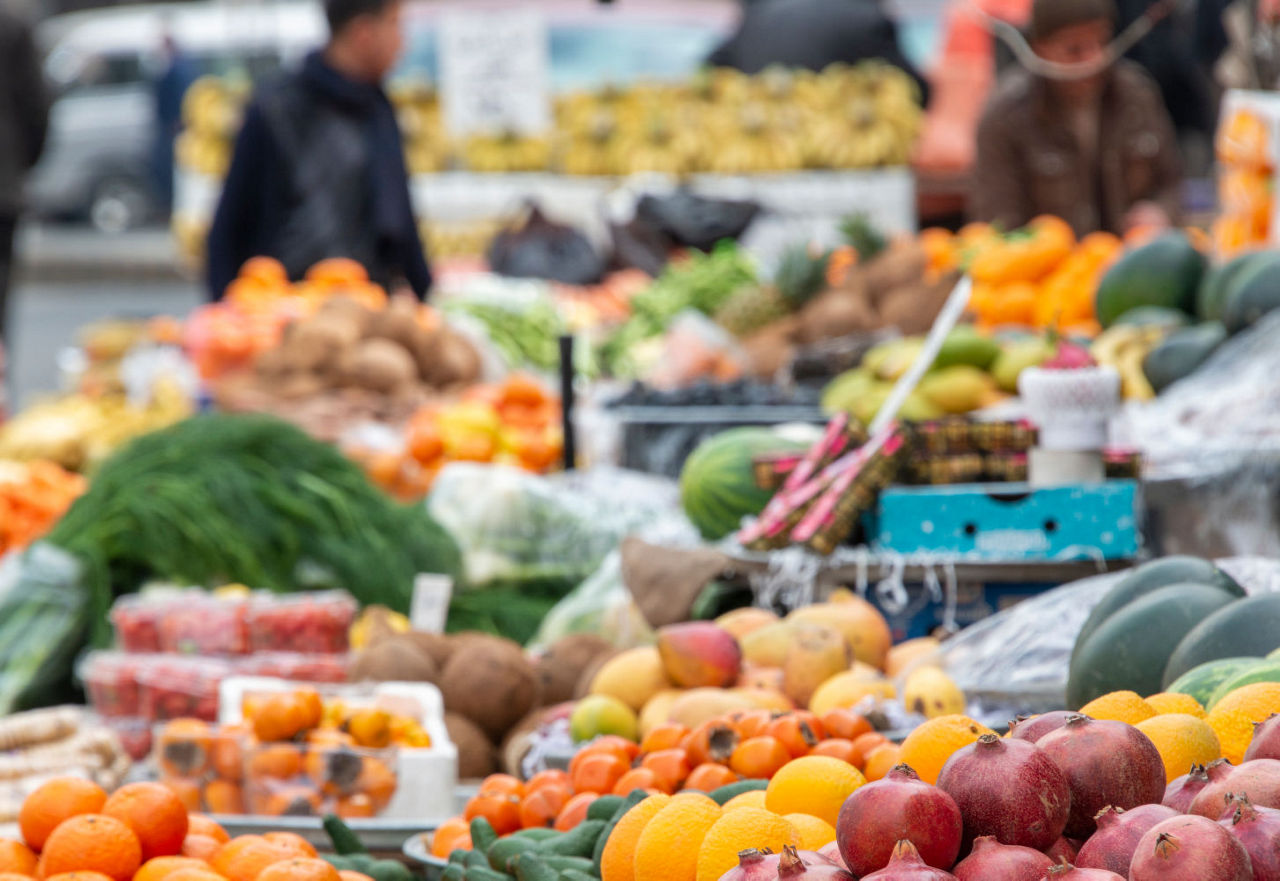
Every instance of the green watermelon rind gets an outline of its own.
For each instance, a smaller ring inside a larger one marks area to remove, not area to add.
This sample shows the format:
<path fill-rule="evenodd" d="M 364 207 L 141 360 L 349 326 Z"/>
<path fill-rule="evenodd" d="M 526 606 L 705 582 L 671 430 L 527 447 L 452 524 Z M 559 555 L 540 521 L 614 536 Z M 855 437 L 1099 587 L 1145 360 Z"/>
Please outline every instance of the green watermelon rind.
<path fill-rule="evenodd" d="M 1207 704 L 1219 685 L 1243 671 L 1263 663 L 1263 659 L 1256 657 L 1234 657 L 1205 662 L 1190 670 L 1166 687 L 1165 691 L 1189 695 L 1203 705 Z"/>
<path fill-rule="evenodd" d="M 1205 705 L 1206 710 L 1210 711 L 1226 696 L 1237 689 L 1250 684 L 1266 682 L 1280 683 L 1280 661 L 1272 660 L 1264 660 L 1256 665 L 1252 666 L 1225 680 L 1216 688 Z"/>
<path fill-rule="evenodd" d="M 749 427 L 729 429 L 703 441 L 686 460 L 680 479 L 681 503 L 688 518 L 707 541 L 718 541 L 736 531 L 744 517 L 759 513 L 774 494 L 755 485 L 752 463 L 753 458 L 764 453 L 805 449 L 805 445 L 787 439 L 767 428 Z"/>

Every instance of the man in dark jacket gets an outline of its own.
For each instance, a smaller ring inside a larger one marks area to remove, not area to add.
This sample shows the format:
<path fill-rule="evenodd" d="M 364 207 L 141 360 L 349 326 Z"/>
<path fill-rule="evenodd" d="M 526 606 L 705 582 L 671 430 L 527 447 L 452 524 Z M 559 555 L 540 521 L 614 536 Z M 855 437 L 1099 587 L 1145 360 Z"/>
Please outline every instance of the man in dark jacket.
<path fill-rule="evenodd" d="M 394 66 L 402 49 L 401 0 L 324 0 L 331 37 L 325 48 L 307 56 L 300 70 L 260 90 L 249 105 L 208 241 L 208 282 L 211 296 L 220 297 L 245 260 L 261 254 L 278 258 L 295 280 L 321 258 L 348 257 L 366 266 L 373 280 L 393 290 L 405 283 L 421 298 L 427 293 L 432 279 L 422 248 L 411 203 L 398 122 L 381 83 Z"/>
<path fill-rule="evenodd" d="M 40 156 L 46 139 L 50 101 L 30 27 L 7 8 L 0 0 L 0 343 L 6 338 L 7 301 L 13 260 L 14 239 L 23 201 L 23 180 Z"/>
<path fill-rule="evenodd" d="M 1135 226 L 1160 226 L 1175 221 L 1179 212 L 1181 167 L 1174 129 L 1154 82 L 1132 62 L 1120 61 L 1082 78 L 1050 79 L 1019 69 L 1008 70 L 1002 77 L 979 125 L 972 205 L 974 217 L 1012 229 L 1042 213 L 1061 216 L 1081 235 L 1098 230 L 1122 233 Z M 1106 59 L 1116 13 L 1112 0 L 1034 0 L 1031 22 L 1032 47 L 1048 62 L 1079 65 L 1102 64 Z"/>

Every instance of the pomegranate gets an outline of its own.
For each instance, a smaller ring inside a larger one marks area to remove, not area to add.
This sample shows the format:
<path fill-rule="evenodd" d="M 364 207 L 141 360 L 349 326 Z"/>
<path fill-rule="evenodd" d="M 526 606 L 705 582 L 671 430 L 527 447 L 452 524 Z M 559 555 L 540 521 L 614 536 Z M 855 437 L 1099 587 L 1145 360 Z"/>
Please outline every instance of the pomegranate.
<path fill-rule="evenodd" d="M 1167 785 L 1162 804 L 1172 808 L 1181 813 L 1187 813 L 1193 800 L 1200 791 L 1212 781 L 1205 765 L 1193 764 L 1189 772 L 1177 778 Z M 1229 773 L 1229 768 L 1224 771 L 1217 772 L 1219 776 L 1224 776 Z M 1221 764 L 1214 766 L 1221 769 Z M 1217 760 L 1222 763 L 1226 760 Z"/>
<path fill-rule="evenodd" d="M 1130 866 L 1129 881 L 1252 881 L 1253 876 L 1249 855 L 1241 841 L 1216 822 L 1197 815 L 1181 815 L 1162 821 L 1147 831 L 1139 841 Z"/>
<path fill-rule="evenodd" d="M 1237 796 L 1232 801 L 1232 809 L 1218 822 L 1240 840 L 1249 854 L 1254 881 L 1280 881 L 1280 810 L 1264 807 L 1254 806 L 1247 797 Z"/>
<path fill-rule="evenodd" d="M 938 787 L 954 799 L 963 818 L 965 848 L 979 836 L 992 835 L 1003 844 L 1016 845 L 1042 850 L 1053 844 L 1061 835 L 1070 812 L 1070 787 L 1067 779 L 1049 756 L 1032 743 L 985 734 L 975 742 L 957 751 L 948 759 L 938 779 Z"/>
<path fill-rule="evenodd" d="M 1064 837 L 1060 837 L 1049 847 L 1042 851 L 1056 864 L 1063 862 L 1073 863 L 1079 851 L 1081 842 L 1077 840 Z"/>
<path fill-rule="evenodd" d="M 936 868 L 950 868 L 959 854 L 964 827 L 960 809 L 951 796 L 941 789 L 922 781 L 910 766 L 900 764 L 891 769 L 882 779 L 860 787 L 847 798 L 836 819 L 837 840 L 844 864 L 855 876 L 861 876 L 885 866 L 900 840 L 912 841 L 925 863 Z"/>
<path fill-rule="evenodd" d="M 1176 810 L 1162 805 L 1149 804 L 1139 806 L 1127 811 L 1109 806 L 1101 811 L 1096 817 L 1097 830 L 1082 846 L 1074 862 L 1079 867 L 1106 869 L 1127 877 L 1131 860 L 1139 841 L 1148 830 L 1162 821 L 1180 815 Z"/>
<path fill-rule="evenodd" d="M 1058 766 L 1067 777 L 1070 787 L 1070 814 L 1065 830 L 1067 837 L 1086 838 L 1097 828 L 1093 817 L 1107 805 L 1128 809 L 1144 804 L 1159 803 L 1164 795 L 1166 778 L 1162 758 L 1154 745 L 1140 730 L 1123 722 L 1094 719 L 1075 713 L 1059 728 L 1043 737 L 1036 743 Z"/>
<path fill-rule="evenodd" d="M 1192 802 L 1188 813 L 1200 815 L 1213 820 L 1219 819 L 1228 801 L 1229 794 L 1245 795 L 1255 805 L 1280 809 L 1280 759 L 1256 759 L 1234 767 L 1227 765 L 1220 766 L 1231 770 L 1226 774 L 1218 777 L 1210 771 L 1210 783 L 1200 790 Z"/>
<path fill-rule="evenodd" d="M 786 845 L 779 859 L 776 877 L 780 879 L 804 879 L 804 881 L 854 881 L 854 877 L 846 870 L 811 852 L 808 853 L 808 859 L 804 859 L 794 846 Z"/>
<path fill-rule="evenodd" d="M 970 854 L 953 868 L 952 872 L 959 881 L 1040 881 L 1054 861 L 1041 852 L 1023 846 L 1002 844 L 993 836 L 981 836 L 974 840 Z"/>
<path fill-rule="evenodd" d="M 1009 737 L 1027 741 L 1034 743 L 1046 734 L 1062 726 L 1067 718 L 1072 715 L 1074 711 L 1064 710 L 1057 710 L 1042 714 L 1030 716 L 1021 716 L 1010 723 Z"/>
<path fill-rule="evenodd" d="M 1253 736 L 1249 746 L 1244 755 L 1244 762 L 1262 758 L 1271 759 L 1280 759 L 1280 715 L 1272 713 L 1264 722 L 1255 723 Z"/>
<path fill-rule="evenodd" d="M 738 852 L 739 864 L 722 875 L 719 881 L 773 881 L 777 875 L 778 855 L 772 853 L 767 849 L 763 851 L 753 848 Z"/>
<path fill-rule="evenodd" d="M 1077 867 L 1064 861 L 1050 868 L 1044 877 L 1045 881 L 1127 881 L 1124 877 L 1105 869 Z"/>
<path fill-rule="evenodd" d="M 838 841 L 833 841 L 819 849 L 818 854 L 832 862 L 834 864 L 847 869 L 843 857 L 840 852 Z"/>
<path fill-rule="evenodd" d="M 956 876 L 944 870 L 930 866 L 923 859 L 911 841 L 904 839 L 896 843 L 887 865 L 878 871 L 862 876 L 862 881 L 956 881 Z"/>

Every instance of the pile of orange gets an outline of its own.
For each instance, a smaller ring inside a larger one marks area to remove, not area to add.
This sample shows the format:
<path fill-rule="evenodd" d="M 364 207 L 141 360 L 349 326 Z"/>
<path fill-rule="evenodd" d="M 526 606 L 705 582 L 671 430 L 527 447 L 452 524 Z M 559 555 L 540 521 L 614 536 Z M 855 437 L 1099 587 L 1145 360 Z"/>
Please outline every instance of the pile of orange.
<path fill-rule="evenodd" d="M 260 836 L 248 835 L 232 839 L 220 825 L 202 814 L 189 814 L 175 793 L 159 783 L 136 783 L 123 786 L 110 796 L 96 784 L 80 778 L 64 777 L 45 782 L 24 801 L 18 821 L 23 840 L 0 839 L 0 878 L 10 881 L 39 878 L 45 881 L 371 881 L 360 873 L 340 873 L 318 857 L 312 845 L 293 833 L 275 832 Z"/>
<path fill-rule="evenodd" d="M 191 718 L 169 721 L 156 737 L 155 753 L 162 783 L 174 791 L 188 810 L 207 810 L 215 814 L 316 815 L 331 811 L 345 818 L 369 818 L 385 809 L 397 789 L 394 737 L 410 737 L 389 713 L 356 712 L 343 716 L 343 727 L 331 723 L 320 695 L 310 688 L 276 694 L 251 696 L 246 699 L 244 724 L 213 726 Z"/>
<path fill-rule="evenodd" d="M 900 748 L 872 728 L 865 718 L 842 707 L 819 716 L 804 709 L 782 713 L 766 710 L 739 711 L 706 722 L 692 730 L 673 722 L 654 727 L 639 744 L 611 734 L 597 738 L 575 753 L 567 771 L 545 770 L 525 782 L 501 773 L 485 779 L 460 816 L 450 819 L 438 829 L 433 840 L 433 852 L 445 858 L 455 849 L 470 847 L 469 821 L 478 816 L 486 818 L 500 836 L 525 828 L 550 827 L 566 832 L 582 821 L 592 801 L 603 795 L 626 795 L 637 789 L 664 796 L 683 791 L 708 792 L 744 779 L 774 779 L 785 767 L 803 757 L 820 757 L 840 762 L 867 780 L 880 780 L 899 760 Z"/>

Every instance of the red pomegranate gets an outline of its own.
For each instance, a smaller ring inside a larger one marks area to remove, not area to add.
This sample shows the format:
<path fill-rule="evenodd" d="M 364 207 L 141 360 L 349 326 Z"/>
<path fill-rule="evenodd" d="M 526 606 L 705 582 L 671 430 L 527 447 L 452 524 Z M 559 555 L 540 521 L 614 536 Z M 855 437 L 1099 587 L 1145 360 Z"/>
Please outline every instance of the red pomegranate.
<path fill-rule="evenodd" d="M 924 861 L 911 841 L 905 839 L 896 843 L 887 865 L 878 871 L 862 876 L 862 881 L 956 881 L 955 876 L 944 870 L 930 866 Z"/>
<path fill-rule="evenodd" d="M 1224 759 L 1219 759 L 1207 766 L 1193 763 L 1189 772 L 1175 779 L 1167 785 L 1162 804 L 1182 813 L 1187 813 L 1196 795 L 1215 778 L 1222 778 L 1229 774 L 1232 766 Z"/>
<path fill-rule="evenodd" d="M 913 843 L 926 865 L 945 869 L 953 865 L 959 853 L 963 831 L 961 811 L 952 797 L 941 789 L 922 781 L 909 766 L 901 764 L 891 769 L 884 778 L 861 787 L 848 797 L 839 813 L 836 826 L 838 844 L 845 866 L 856 876 L 861 876 L 885 866 L 899 841 L 906 840 Z"/>
<path fill-rule="evenodd" d="M 1245 762 L 1257 759 L 1280 759 L 1280 714 L 1273 713 L 1265 721 L 1255 724 L 1252 740 L 1244 755 Z"/>
<path fill-rule="evenodd" d="M 847 869 L 839 849 L 839 842 L 833 841 L 818 850 L 817 853 L 830 861 L 834 864 Z"/>
<path fill-rule="evenodd" d="M 1053 864 L 1053 860 L 1041 852 L 1023 846 L 1002 844 L 993 836 L 979 836 L 973 843 L 971 853 L 951 870 L 959 881 L 1040 881 Z"/>
<path fill-rule="evenodd" d="M 1147 831 L 1139 841 L 1130 866 L 1129 881 L 1244 881 L 1252 881 L 1253 875 L 1249 854 L 1240 840 L 1218 823 L 1198 815 L 1181 815 L 1161 822 Z"/>
<path fill-rule="evenodd" d="M 1180 815 L 1176 810 L 1162 805 L 1149 804 L 1139 806 L 1127 811 L 1109 806 L 1101 811 L 1096 817 L 1097 830 L 1082 846 L 1074 862 L 1079 867 L 1108 869 L 1127 878 L 1131 859 L 1140 839 L 1152 827 L 1165 820 Z"/>
<path fill-rule="evenodd" d="M 1070 814 L 1064 834 L 1074 838 L 1087 838 L 1097 828 L 1093 817 L 1107 805 L 1128 809 L 1144 804 L 1160 803 L 1165 790 L 1165 775 L 1163 761 L 1155 746 L 1141 731 L 1123 722 L 1094 719 L 1075 713 L 1059 728 L 1042 737 L 1037 744 L 1061 769 L 1069 781 L 1071 795 Z"/>
<path fill-rule="evenodd" d="M 1102 869 L 1077 867 L 1067 862 L 1061 862 L 1048 870 L 1042 881 L 1127 881 L 1124 877 L 1108 870 Z"/>
<path fill-rule="evenodd" d="M 1255 759 L 1234 767 L 1227 765 L 1220 766 L 1231 770 L 1220 778 L 1210 771 L 1210 783 L 1201 789 L 1192 802 L 1188 812 L 1216 820 L 1220 818 L 1227 803 L 1229 794 L 1244 795 L 1255 805 L 1280 809 L 1280 759 Z"/>
<path fill-rule="evenodd" d="M 779 859 L 777 871 L 777 879 L 792 879 L 792 881 L 855 881 L 854 877 L 848 872 L 825 859 L 811 853 L 809 859 L 803 859 L 795 847 L 786 844 Z"/>
<path fill-rule="evenodd" d="M 1043 851 L 1056 865 L 1062 862 L 1073 863 L 1081 845 L 1078 840 L 1061 837 Z"/>
<path fill-rule="evenodd" d="M 1020 716 L 1010 723 L 1009 737 L 1034 743 L 1046 734 L 1062 726 L 1066 719 L 1074 713 L 1068 710 L 1056 710 L 1042 714 L 1029 716 Z"/>
<path fill-rule="evenodd" d="M 1061 835 L 1070 811 L 1070 789 L 1067 779 L 1049 756 L 1032 743 L 985 734 L 975 742 L 957 751 L 948 759 L 938 778 L 938 787 L 954 799 L 964 820 L 964 838 L 966 847 L 979 836 L 992 835 L 1003 844 L 1018 845 L 1041 851 L 1053 844 Z"/>
<path fill-rule="evenodd" d="M 772 853 L 767 850 L 763 851 L 753 848 L 738 852 L 739 864 L 720 877 L 719 881 L 773 881 L 777 876 L 778 855 Z"/>
<path fill-rule="evenodd" d="M 1280 810 L 1255 806 L 1245 797 L 1236 797 L 1233 801 L 1234 810 L 1218 822 L 1242 843 L 1250 857 L 1254 881 L 1280 881 Z"/>

